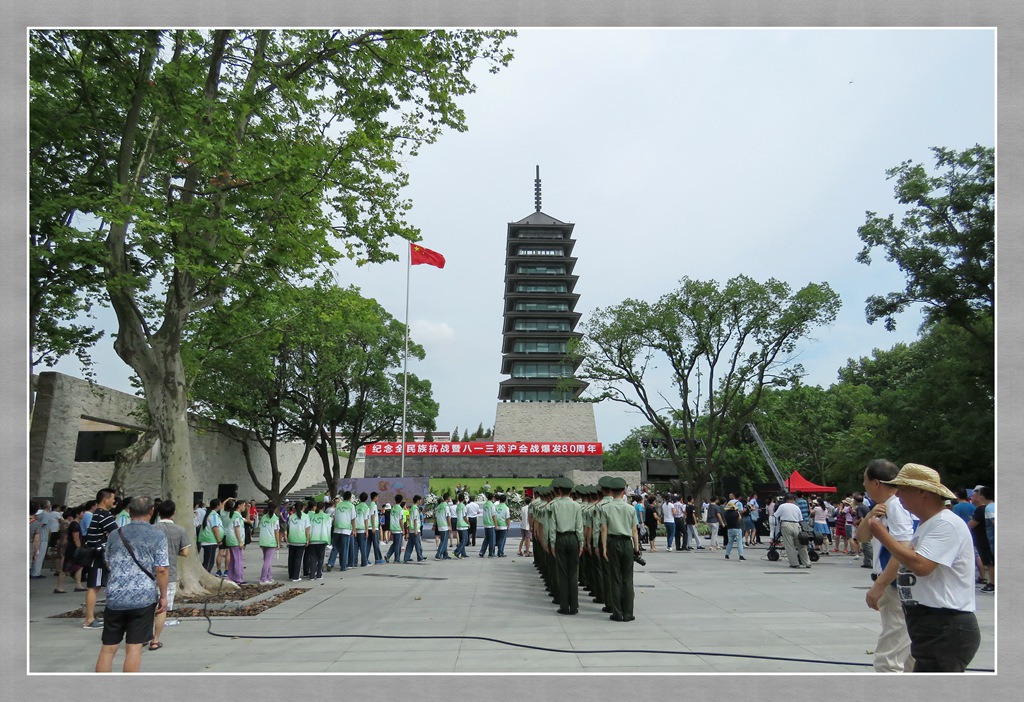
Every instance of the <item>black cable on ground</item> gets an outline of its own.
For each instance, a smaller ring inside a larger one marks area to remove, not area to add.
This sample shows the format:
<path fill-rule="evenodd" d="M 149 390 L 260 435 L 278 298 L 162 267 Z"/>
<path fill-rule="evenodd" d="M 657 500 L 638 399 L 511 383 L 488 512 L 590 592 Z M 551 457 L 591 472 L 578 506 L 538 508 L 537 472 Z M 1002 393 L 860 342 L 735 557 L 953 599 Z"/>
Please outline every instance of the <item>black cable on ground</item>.
<path fill-rule="evenodd" d="M 682 651 L 635 649 L 562 649 L 518 643 L 490 637 L 467 635 L 395 635 L 373 634 L 324 634 L 302 635 L 265 635 L 223 634 L 212 631 L 212 620 L 207 611 L 208 603 L 204 603 L 203 615 L 207 622 L 207 634 L 220 638 L 254 640 L 323 639 L 348 638 L 363 639 L 406 640 L 459 640 L 495 643 L 511 647 L 553 653 L 578 654 L 626 654 L 630 653 L 699 656 L 748 659 L 844 666 L 873 667 L 873 663 L 840 661 L 748 654 L 696 651 Z M 968 672 L 995 672 L 994 669 L 968 668 Z M 218 595 L 223 585 L 224 576 L 222 576 Z"/>

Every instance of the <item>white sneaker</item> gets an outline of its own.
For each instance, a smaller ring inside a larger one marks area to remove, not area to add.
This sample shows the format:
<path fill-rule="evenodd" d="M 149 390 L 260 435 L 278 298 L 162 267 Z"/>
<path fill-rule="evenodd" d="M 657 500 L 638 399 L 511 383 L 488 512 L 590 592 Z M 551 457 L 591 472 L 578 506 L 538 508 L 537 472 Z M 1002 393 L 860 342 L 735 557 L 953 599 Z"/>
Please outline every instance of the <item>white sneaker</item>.
<path fill-rule="evenodd" d="M 169 627 L 176 626 L 180 624 L 180 620 L 176 619 L 169 619 L 165 621 L 165 626 Z"/>
<path fill-rule="evenodd" d="M 668 547 L 667 550 L 669 552 L 673 551 L 674 550 L 670 547 Z"/>

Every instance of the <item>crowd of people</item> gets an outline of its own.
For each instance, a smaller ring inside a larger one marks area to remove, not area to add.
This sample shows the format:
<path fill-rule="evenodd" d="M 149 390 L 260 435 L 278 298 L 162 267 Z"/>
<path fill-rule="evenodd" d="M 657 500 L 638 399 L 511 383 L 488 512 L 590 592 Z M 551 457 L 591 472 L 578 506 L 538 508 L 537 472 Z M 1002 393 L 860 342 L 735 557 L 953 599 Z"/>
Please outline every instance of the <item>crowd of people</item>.
<path fill-rule="evenodd" d="M 633 564 L 645 550 L 657 551 L 662 532 L 666 552 L 724 551 L 724 559 L 747 560 L 743 550 L 769 537 L 771 547 L 783 546 L 790 568 L 811 568 L 807 544 L 826 544 L 825 553 L 844 553 L 872 570 L 866 604 L 881 616 L 881 631 L 873 656 L 878 672 L 965 670 L 980 642 L 974 610 L 975 587 L 988 594 L 995 591 L 995 504 L 990 486 L 950 491 L 931 468 L 879 459 L 866 465 L 862 490 L 836 500 L 788 492 L 762 506 L 756 494 L 712 498 L 696 503 L 693 497 L 638 488 L 627 495 L 625 480 L 605 476 L 595 485 L 574 485 L 568 478 L 557 478 L 521 506 L 521 536 L 516 555 L 531 557 L 560 615 L 577 615 L 581 588 L 614 621 L 633 621 Z M 175 602 L 177 558 L 190 556 L 192 535 L 174 523 L 175 503 L 143 496 L 118 498 L 114 490 L 105 488 L 82 506 L 53 508 L 48 501 L 30 503 L 30 578 L 45 578 L 40 569 L 49 550 L 53 556 L 56 594 L 65 594 L 65 579 L 85 595 L 83 628 L 104 630 L 96 671 L 108 670 L 122 640 L 126 645 L 125 671 L 138 670 L 141 648 L 161 649 L 160 636 Z M 258 506 L 255 500 L 213 499 L 194 508 L 195 543 L 206 571 L 243 585 L 245 549 L 255 537 L 262 554 L 260 584 L 273 584 L 271 568 L 278 551 L 287 547 L 289 581 L 318 580 L 331 570 L 427 560 L 422 544 L 426 511 L 420 494 L 379 505 L 377 492 L 355 495 L 346 491 L 331 501 L 318 500 Z M 482 544 L 476 556 L 503 559 L 512 518 L 506 494 L 486 491 L 480 503 L 465 491 L 433 497 L 434 561 L 468 559 L 478 517 L 482 522 Z M 107 589 L 102 623 L 94 614 L 101 589 Z"/>

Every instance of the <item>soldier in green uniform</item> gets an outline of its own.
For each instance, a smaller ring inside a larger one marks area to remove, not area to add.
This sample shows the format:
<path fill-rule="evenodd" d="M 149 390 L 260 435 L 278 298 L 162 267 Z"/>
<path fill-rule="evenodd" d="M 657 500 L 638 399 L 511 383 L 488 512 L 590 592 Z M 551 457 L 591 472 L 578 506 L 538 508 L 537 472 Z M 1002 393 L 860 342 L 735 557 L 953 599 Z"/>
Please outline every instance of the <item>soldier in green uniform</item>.
<path fill-rule="evenodd" d="M 542 487 L 537 490 L 538 504 L 535 509 L 531 511 L 535 521 L 535 527 L 534 536 L 536 541 L 535 548 L 535 553 L 537 557 L 537 566 L 546 590 L 554 598 L 554 589 L 551 576 L 550 559 L 550 549 L 547 542 L 547 533 L 549 521 L 548 511 L 550 492 L 550 487 Z"/>
<path fill-rule="evenodd" d="M 582 517 L 580 505 L 570 498 L 573 486 L 571 479 L 560 476 L 551 482 L 558 496 L 548 505 L 551 517 L 547 540 L 555 558 L 557 576 L 556 580 L 559 605 L 558 613 L 568 615 L 578 614 L 578 577 L 579 557 L 582 550 Z"/>
<path fill-rule="evenodd" d="M 610 588 L 610 571 L 602 550 L 601 534 L 604 517 L 604 507 L 612 501 L 612 494 L 609 482 L 614 479 L 609 476 L 603 476 L 598 480 L 599 498 L 595 506 L 592 542 L 593 548 L 596 556 L 595 563 L 597 571 L 595 581 L 598 586 L 595 601 L 604 604 L 602 611 L 606 613 L 612 612 L 607 599 Z"/>
<path fill-rule="evenodd" d="M 633 558 L 640 553 L 640 548 L 635 509 L 621 499 L 627 483 L 621 478 L 612 478 L 609 483 L 613 499 L 603 507 L 603 519 L 601 529 L 601 539 L 602 553 L 611 578 L 607 601 L 612 611 L 609 618 L 614 621 L 626 622 L 634 620 L 633 610 L 634 600 L 633 571 Z"/>
<path fill-rule="evenodd" d="M 593 595 L 594 591 L 593 579 L 594 573 L 591 563 L 591 554 L 590 539 L 593 532 L 591 525 L 592 514 L 594 507 L 590 485 L 577 485 L 577 494 L 580 495 L 583 518 L 583 553 L 580 557 L 580 586 L 586 590 L 588 595 Z"/>

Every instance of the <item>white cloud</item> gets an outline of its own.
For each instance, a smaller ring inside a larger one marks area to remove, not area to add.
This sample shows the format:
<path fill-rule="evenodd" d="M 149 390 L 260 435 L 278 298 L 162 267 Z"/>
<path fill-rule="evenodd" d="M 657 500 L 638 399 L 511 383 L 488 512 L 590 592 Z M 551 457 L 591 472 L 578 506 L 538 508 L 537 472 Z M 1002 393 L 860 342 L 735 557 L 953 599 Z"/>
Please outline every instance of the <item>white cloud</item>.
<path fill-rule="evenodd" d="M 455 333 L 451 326 L 445 322 L 436 322 L 425 320 L 417 320 L 410 323 L 410 335 L 412 340 L 422 345 L 427 345 L 445 343 L 455 339 Z"/>

